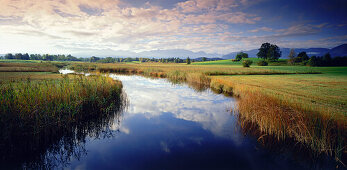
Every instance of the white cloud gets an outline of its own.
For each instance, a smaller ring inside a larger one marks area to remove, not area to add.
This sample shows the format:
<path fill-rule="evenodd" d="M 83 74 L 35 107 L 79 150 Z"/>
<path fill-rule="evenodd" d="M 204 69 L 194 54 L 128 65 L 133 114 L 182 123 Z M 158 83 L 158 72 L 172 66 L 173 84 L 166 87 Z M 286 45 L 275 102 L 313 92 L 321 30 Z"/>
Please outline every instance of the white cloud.
<path fill-rule="evenodd" d="M 127 118 L 141 114 L 142 115 L 149 119 L 162 115 L 164 113 L 171 113 L 176 118 L 199 123 L 205 129 L 211 131 L 214 135 L 230 138 L 234 138 L 238 135 L 232 132 L 231 122 L 235 120 L 229 111 L 232 106 L 234 101 L 231 99 L 227 99 L 221 95 L 216 95 L 209 92 L 196 93 L 194 90 L 187 87 L 178 86 L 175 88 L 171 86 L 171 83 L 161 79 L 148 79 L 143 77 L 135 76 L 130 77 L 126 76 L 116 76 L 110 75 L 115 78 L 119 79 L 123 82 L 125 90 L 130 102 L 130 106 L 124 118 Z"/>
<path fill-rule="evenodd" d="M 173 9 L 164 9 L 158 6 L 154 6 L 149 3 L 142 7 L 135 8 L 123 1 L 115 0 L 104 0 L 100 1 L 88 0 L 66 0 L 62 1 L 40 0 L 20 0 L 16 1 L 8 0 L 1 0 L 0 13 L 0 17 L 2 20 L 6 19 L 6 24 L 0 21 L 0 30 L 2 39 L 21 40 L 21 52 L 31 51 L 34 49 L 39 53 L 47 52 L 41 49 L 49 49 L 52 51 L 71 52 L 70 49 L 79 48 L 88 48 L 97 49 L 103 45 L 109 49 L 109 44 L 117 44 L 110 48 L 116 50 L 129 50 L 138 52 L 148 50 L 152 50 L 157 48 L 164 49 L 181 48 L 196 51 L 217 52 L 222 47 L 216 47 L 218 37 L 217 33 L 224 32 L 228 32 L 230 27 L 228 24 L 235 23 L 252 24 L 258 21 L 259 17 L 241 12 L 235 12 L 229 11 L 235 7 L 244 4 L 238 1 L 228 0 L 194 0 L 178 3 Z M 1 49 L 0 53 L 11 52 L 20 52 L 15 48 L 19 46 L 11 43 L 3 43 Z M 31 45 L 33 41 L 37 41 L 36 46 Z M 66 49 L 59 49 L 55 47 L 63 47 Z M 47 44 L 42 46 L 39 44 Z"/>

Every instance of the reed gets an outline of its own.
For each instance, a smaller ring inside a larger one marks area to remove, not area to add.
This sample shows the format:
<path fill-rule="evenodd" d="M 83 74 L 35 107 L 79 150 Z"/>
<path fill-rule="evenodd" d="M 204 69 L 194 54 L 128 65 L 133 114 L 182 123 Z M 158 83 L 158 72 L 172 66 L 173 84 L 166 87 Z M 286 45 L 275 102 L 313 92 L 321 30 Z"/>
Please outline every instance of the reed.
<path fill-rule="evenodd" d="M 321 114 L 314 112 L 309 113 L 307 112 L 303 112 L 295 108 L 290 107 L 279 102 L 279 100 L 270 96 L 254 91 L 252 92 L 243 92 L 242 97 L 238 102 L 239 116 L 243 119 L 251 122 L 257 125 L 261 132 L 268 135 L 272 135 L 279 140 L 294 139 L 294 140 L 307 146 L 317 153 L 317 154 L 324 153 L 335 157 L 337 161 L 343 163 L 341 159 L 343 154 L 345 154 L 347 150 L 346 145 L 346 119 L 330 114 Z"/>
<path fill-rule="evenodd" d="M 337 161 L 343 164 L 342 159 L 347 152 L 346 139 L 347 122 L 345 112 L 338 107 L 324 107 L 319 103 L 314 103 L 305 101 L 306 98 L 298 98 L 296 94 L 292 95 L 287 91 L 279 93 L 282 88 L 275 86 L 278 85 L 285 86 L 285 82 L 278 82 L 274 81 L 268 82 L 277 89 L 275 92 L 269 91 L 270 87 L 266 90 L 263 86 L 267 84 L 263 78 L 260 84 L 256 83 L 257 78 L 246 77 L 216 77 L 211 79 L 211 88 L 215 89 L 219 92 L 223 92 L 232 93 L 239 98 L 237 105 L 238 115 L 241 119 L 254 124 L 262 134 L 271 135 L 280 140 L 292 139 L 310 148 L 317 154 L 324 153 L 335 157 Z M 247 82 L 253 79 L 253 82 Z M 291 89 L 296 87 L 287 87 Z M 305 93 L 298 91 L 303 95 Z M 308 96 L 309 99 L 314 99 Z"/>
<path fill-rule="evenodd" d="M 54 80 L 32 81 L 28 79 L 25 81 L 14 81 L 1 84 L 0 108 L 1 116 L 1 125 L 5 128 L 4 124 L 12 124 L 17 125 L 16 121 L 31 122 L 36 127 L 44 127 L 51 124 L 60 123 L 67 121 L 77 121 L 80 119 L 88 118 L 94 114 L 109 112 L 119 103 L 121 94 L 122 86 L 121 82 L 112 79 L 104 76 L 92 76 L 86 77 L 79 75 L 81 76 L 66 76 L 62 79 Z"/>

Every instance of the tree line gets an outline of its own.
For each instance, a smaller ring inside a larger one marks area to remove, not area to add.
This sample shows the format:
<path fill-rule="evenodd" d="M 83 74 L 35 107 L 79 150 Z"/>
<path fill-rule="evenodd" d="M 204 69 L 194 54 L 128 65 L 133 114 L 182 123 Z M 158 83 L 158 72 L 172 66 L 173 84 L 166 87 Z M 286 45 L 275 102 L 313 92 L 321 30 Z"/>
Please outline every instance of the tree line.
<path fill-rule="evenodd" d="M 288 57 L 288 63 L 292 65 L 298 64 L 302 65 L 315 66 L 347 66 L 347 56 L 342 57 L 336 56 L 338 57 L 330 57 L 332 56 L 328 53 L 322 56 L 315 56 L 309 57 L 306 52 L 300 52 L 297 56 L 296 54 L 294 50 L 295 49 L 291 49 L 290 53 Z"/>
<path fill-rule="evenodd" d="M 127 62 L 137 61 L 142 63 L 143 62 L 150 62 L 171 63 L 186 63 L 195 62 L 195 60 L 194 59 L 190 60 L 189 57 L 186 59 L 182 59 L 177 57 L 167 58 L 148 58 L 136 57 L 134 58 L 130 57 L 124 58 L 118 57 L 120 58 L 108 57 L 104 58 L 98 57 L 93 56 L 88 58 L 78 58 L 71 55 L 57 54 L 59 55 L 42 54 L 44 55 L 38 54 L 33 54 L 23 53 L 25 54 L 20 53 L 12 54 L 13 53 L 9 53 L 4 56 L 0 56 L 0 59 L 7 59 L 28 60 L 33 60 L 54 61 L 78 61 L 89 62 L 106 63 Z"/>
<path fill-rule="evenodd" d="M 332 56 L 328 53 L 322 56 L 315 56 L 309 57 L 306 52 L 301 52 L 297 55 L 295 51 L 296 50 L 292 49 L 291 50 L 288 57 L 288 64 L 293 65 L 297 65 L 318 66 L 347 66 L 347 56 L 339 57 L 340 56 L 334 57 L 330 57 Z M 269 62 L 276 62 L 281 57 L 282 53 L 280 49 L 277 45 L 268 43 L 263 43 L 259 49 L 258 54 L 257 52 L 257 57 L 263 59 L 257 63 L 260 66 L 267 66 Z M 245 58 L 248 58 L 248 54 L 243 52 L 239 52 L 241 53 L 238 53 L 233 61 L 239 61 Z M 249 60 L 243 60 L 243 64 L 246 68 L 253 63 Z"/>
<path fill-rule="evenodd" d="M 89 58 L 89 62 L 106 63 L 126 62 L 130 62 L 137 61 L 143 63 L 148 62 L 152 62 L 169 63 L 187 63 L 189 56 L 186 60 L 179 58 L 171 57 L 173 58 L 145 58 L 139 57 L 131 58 L 133 57 L 121 58 L 115 58 L 109 57 L 103 58 L 92 56 L 93 57 Z M 195 61 L 194 58 L 193 61 Z M 189 60 L 190 62 L 190 59 Z"/>
<path fill-rule="evenodd" d="M 44 55 L 38 54 L 30 54 L 30 55 L 27 53 L 21 54 L 23 53 L 15 53 L 17 54 L 8 53 L 2 58 L 5 59 L 9 59 L 26 60 L 36 60 L 53 61 L 82 61 L 82 59 L 81 58 L 77 58 L 69 54 L 70 55 L 58 55 L 42 54 Z"/>

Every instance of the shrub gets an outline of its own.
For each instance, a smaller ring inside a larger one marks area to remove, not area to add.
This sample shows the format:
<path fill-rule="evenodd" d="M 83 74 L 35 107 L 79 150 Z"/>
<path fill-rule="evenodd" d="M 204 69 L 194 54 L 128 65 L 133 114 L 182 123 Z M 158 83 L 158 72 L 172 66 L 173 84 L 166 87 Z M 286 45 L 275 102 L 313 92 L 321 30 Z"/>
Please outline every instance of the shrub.
<path fill-rule="evenodd" d="M 268 66 L 268 62 L 267 62 L 263 60 L 260 61 L 256 64 L 259 66 Z"/>
<path fill-rule="evenodd" d="M 250 65 L 254 62 L 250 60 L 243 60 L 242 65 L 243 63 L 243 67 L 250 67 Z"/>

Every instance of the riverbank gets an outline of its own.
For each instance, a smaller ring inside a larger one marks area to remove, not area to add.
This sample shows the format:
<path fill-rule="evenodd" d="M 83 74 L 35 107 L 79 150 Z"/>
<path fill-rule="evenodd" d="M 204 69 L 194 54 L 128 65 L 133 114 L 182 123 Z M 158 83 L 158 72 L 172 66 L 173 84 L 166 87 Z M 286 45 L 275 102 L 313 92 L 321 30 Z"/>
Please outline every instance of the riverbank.
<path fill-rule="evenodd" d="M 232 94 L 239 97 L 238 108 L 240 116 L 258 125 L 258 126 L 263 133 L 276 136 L 277 139 L 293 138 L 297 141 L 306 145 L 318 153 L 325 153 L 335 157 L 340 163 L 343 156 L 346 152 L 346 118 L 347 108 L 346 104 L 347 84 L 347 69 L 344 67 L 334 67 L 324 68 L 297 66 L 276 66 L 243 68 L 237 65 L 233 66 L 227 65 L 205 65 L 165 64 L 152 63 L 140 64 L 85 64 L 74 65 L 71 67 L 80 70 L 85 70 L 107 73 L 123 73 L 138 74 L 146 76 L 167 78 L 174 82 L 186 82 L 197 88 L 207 86 L 220 92 Z"/>
<path fill-rule="evenodd" d="M 74 148 L 77 140 L 82 140 L 92 133 L 100 133 L 105 128 L 104 125 L 113 124 L 114 118 L 118 112 L 123 106 L 124 101 L 122 91 L 122 83 L 106 76 L 98 75 L 91 76 L 75 75 L 63 75 L 55 73 L 56 67 L 40 67 L 40 63 L 35 63 L 33 66 L 24 64 L 25 69 L 19 68 L 14 72 L 7 71 L 3 72 L 4 68 L 0 69 L 0 89 L 1 93 L 0 100 L 0 138 L 1 136 L 0 149 L 1 156 L 0 162 L 15 165 L 22 165 L 29 160 L 24 160 L 30 155 L 31 158 L 45 161 L 42 157 L 46 151 L 53 151 L 60 150 L 60 145 L 66 145 L 67 150 L 67 154 L 74 154 Z M 6 65 L 15 69 L 17 63 Z M 80 127 L 79 132 L 76 131 L 76 127 Z M 7 161 L 14 161 L 12 164 Z M 60 143 L 62 139 L 64 144 Z M 44 169 L 49 168 L 45 166 Z"/>

